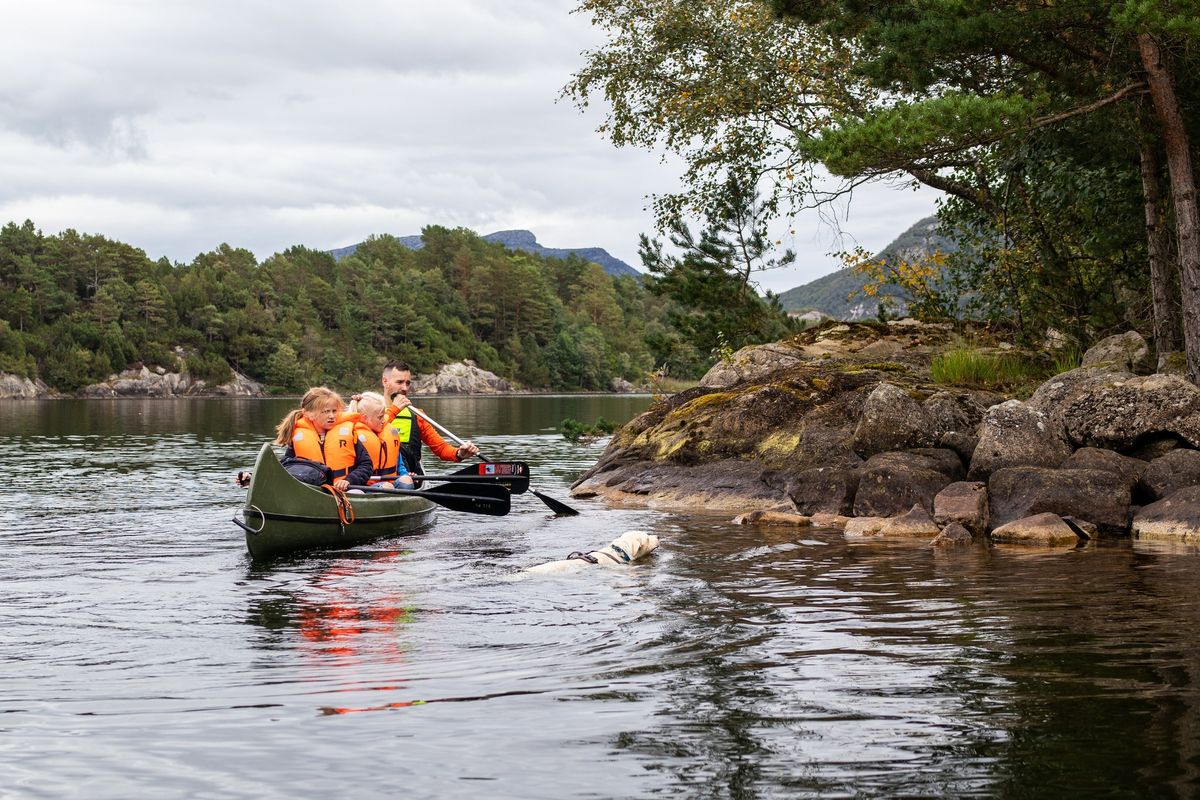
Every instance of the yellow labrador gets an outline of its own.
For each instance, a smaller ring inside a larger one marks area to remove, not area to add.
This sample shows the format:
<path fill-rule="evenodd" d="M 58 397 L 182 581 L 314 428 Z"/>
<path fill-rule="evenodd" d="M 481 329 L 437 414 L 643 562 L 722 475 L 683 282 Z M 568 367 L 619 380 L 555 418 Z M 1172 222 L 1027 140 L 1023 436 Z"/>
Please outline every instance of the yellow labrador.
<path fill-rule="evenodd" d="M 623 567 L 644 557 L 658 548 L 659 540 L 657 536 L 640 530 L 632 530 L 624 533 L 604 548 L 585 553 L 581 552 L 572 553 L 567 559 L 549 562 L 529 568 L 525 572 L 546 574 L 572 571 L 589 567 Z"/>

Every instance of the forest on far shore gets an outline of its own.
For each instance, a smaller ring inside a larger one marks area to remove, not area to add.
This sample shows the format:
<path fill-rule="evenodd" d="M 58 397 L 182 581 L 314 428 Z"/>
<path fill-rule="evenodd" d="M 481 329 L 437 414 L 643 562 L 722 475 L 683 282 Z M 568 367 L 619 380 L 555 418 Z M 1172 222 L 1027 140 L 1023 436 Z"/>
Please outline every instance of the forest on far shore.
<path fill-rule="evenodd" d="M 731 277 L 722 264 L 691 260 L 671 281 L 608 276 L 600 266 L 575 257 L 545 258 L 488 243 L 470 230 L 428 226 L 422 232 L 424 247 L 414 251 L 388 235 L 369 238 L 354 254 L 338 261 L 328 253 L 297 246 L 258 261 L 249 250 L 223 245 L 184 264 L 151 259 L 139 248 L 98 235 L 69 231 L 47 236 L 30 221 L 0 227 L 0 371 L 41 380 L 58 391 L 70 392 L 138 364 L 176 369 L 182 352 L 187 372 L 214 385 L 229 380 L 234 369 L 279 392 L 295 392 L 313 384 L 372 385 L 386 360 L 406 360 L 419 374 L 465 358 L 529 389 L 607 390 L 618 377 L 642 385 L 652 371 L 678 378 L 697 378 L 728 348 L 778 338 L 790 329 L 786 316 L 771 298 L 764 300 Z"/>

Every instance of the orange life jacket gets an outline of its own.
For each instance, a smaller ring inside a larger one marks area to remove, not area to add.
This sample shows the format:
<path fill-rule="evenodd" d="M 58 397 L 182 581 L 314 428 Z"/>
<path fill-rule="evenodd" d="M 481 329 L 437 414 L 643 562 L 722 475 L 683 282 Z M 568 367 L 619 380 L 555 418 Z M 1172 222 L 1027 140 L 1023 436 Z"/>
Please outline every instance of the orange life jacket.
<path fill-rule="evenodd" d="M 382 481 L 390 481 L 398 477 L 397 465 L 399 460 L 401 444 L 396 429 L 387 424 L 378 435 L 362 420 L 360 414 L 347 415 L 347 419 L 355 418 L 353 431 L 357 440 L 362 443 L 371 458 L 374 472 L 368 483 L 373 484 Z"/>
<path fill-rule="evenodd" d="M 323 463 L 331 469 L 333 480 L 346 477 L 356 460 L 354 443 L 355 439 L 353 431 L 354 423 L 339 416 L 338 421 L 325 435 L 323 446 L 315 428 L 306 417 L 300 416 L 294 424 L 291 442 L 294 454 L 299 457 Z"/>

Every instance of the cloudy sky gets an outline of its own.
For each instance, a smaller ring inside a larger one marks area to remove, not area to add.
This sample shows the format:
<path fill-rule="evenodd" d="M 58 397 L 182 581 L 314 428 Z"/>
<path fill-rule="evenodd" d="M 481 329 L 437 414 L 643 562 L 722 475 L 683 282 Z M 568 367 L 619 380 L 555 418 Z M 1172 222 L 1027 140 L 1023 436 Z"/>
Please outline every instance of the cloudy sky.
<path fill-rule="evenodd" d="M 7 4 L 0 34 L 0 222 L 31 220 L 47 234 L 70 228 L 127 241 L 151 255 L 185 262 L 223 242 L 252 250 L 260 259 L 296 243 L 327 250 L 379 233 L 415 234 L 426 224 L 459 225 L 484 233 L 511 228 L 532 229 L 546 247 L 601 246 L 637 268 L 637 235 L 652 228 L 646 197 L 676 188 L 678 168 L 647 152 L 616 149 L 593 132 L 601 117 L 583 115 L 557 94 L 582 61 L 581 52 L 602 41 L 585 16 L 570 13 L 575 0 L 444 0 L 440 3 L 213 0 L 203 3 L 156 0 L 63 0 L 47 3 Z M 797 268 L 768 275 L 761 284 L 779 292 L 836 269 L 829 252 L 857 243 L 874 252 L 934 207 L 934 193 L 871 186 L 837 214 L 845 241 L 815 215 L 794 219 L 789 244 L 799 255 Z"/>

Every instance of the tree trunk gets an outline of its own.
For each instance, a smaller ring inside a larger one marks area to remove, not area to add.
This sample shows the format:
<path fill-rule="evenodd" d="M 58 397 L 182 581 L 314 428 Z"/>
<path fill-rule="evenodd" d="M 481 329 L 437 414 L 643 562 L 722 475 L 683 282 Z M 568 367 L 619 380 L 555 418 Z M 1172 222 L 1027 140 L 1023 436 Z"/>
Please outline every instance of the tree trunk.
<path fill-rule="evenodd" d="M 1161 137 L 1147 113 L 1139 107 L 1138 116 L 1141 127 L 1140 148 L 1140 162 L 1144 201 L 1145 226 L 1152 298 L 1154 342 L 1160 370 L 1171 355 L 1181 351 L 1183 342 L 1182 325 L 1179 315 L 1179 298 L 1180 286 L 1177 266 L 1172 257 L 1168 228 L 1165 221 L 1166 206 L 1162 180 L 1162 165 L 1160 157 Z"/>
<path fill-rule="evenodd" d="M 1162 127 L 1170 179 L 1173 206 L 1175 211 L 1180 272 L 1184 341 L 1189 379 L 1194 383 L 1200 382 L 1200 214 L 1197 207 L 1196 184 L 1191 160 L 1189 139 L 1173 84 L 1172 76 L 1155 39 L 1147 32 L 1138 35 L 1138 43 L 1150 93 Z"/>

